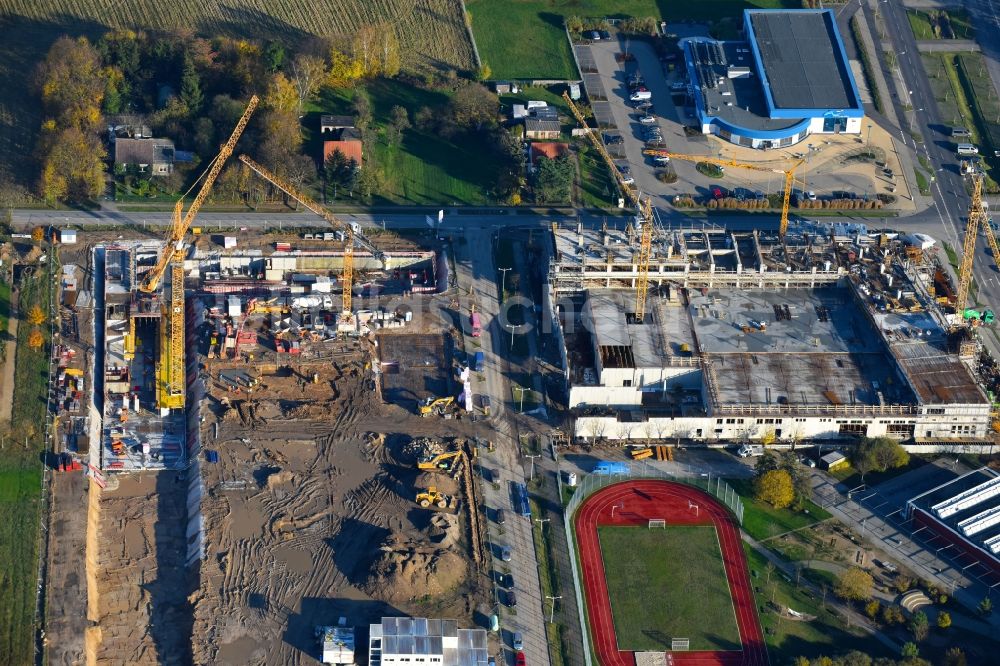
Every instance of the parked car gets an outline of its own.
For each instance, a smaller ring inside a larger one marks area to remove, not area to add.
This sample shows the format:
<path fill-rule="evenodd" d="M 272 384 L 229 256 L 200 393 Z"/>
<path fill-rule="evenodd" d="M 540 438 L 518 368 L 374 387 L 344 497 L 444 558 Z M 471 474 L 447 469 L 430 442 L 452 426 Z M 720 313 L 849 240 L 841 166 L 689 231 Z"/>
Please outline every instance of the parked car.
<path fill-rule="evenodd" d="M 521 632 L 513 632 L 512 639 L 512 648 L 517 651 L 523 651 L 523 636 Z"/>
<path fill-rule="evenodd" d="M 801 464 L 807 467 L 812 468 L 816 468 L 816 462 L 812 459 L 807 456 L 802 456 L 800 459 Z"/>
<path fill-rule="evenodd" d="M 620 135 L 614 134 L 604 134 L 603 136 L 605 144 L 610 145 L 615 145 L 620 144 L 624 142 L 624 137 Z"/>
<path fill-rule="evenodd" d="M 605 40 L 609 40 L 611 39 L 611 35 L 609 31 L 605 30 L 601 30 L 597 32 L 599 33 L 601 39 Z"/>
<path fill-rule="evenodd" d="M 510 562 L 512 558 L 512 553 L 511 549 L 507 546 L 500 546 L 500 559 L 505 562 Z"/>
<path fill-rule="evenodd" d="M 639 118 L 639 122 L 643 124 L 652 124 L 656 122 L 656 118 L 654 116 L 646 114 L 648 115 L 641 115 Z"/>
<path fill-rule="evenodd" d="M 524 654 L 522 651 L 518 651 L 515 656 L 515 666 L 526 666 L 526 659 Z"/>
<path fill-rule="evenodd" d="M 495 519 L 497 524 L 501 525 L 505 524 L 505 514 L 504 509 L 500 508 L 496 509 Z"/>
<path fill-rule="evenodd" d="M 502 573 L 497 576 L 498 585 L 504 589 L 513 589 L 514 585 L 514 581 L 512 573 Z"/>
<path fill-rule="evenodd" d="M 713 185 L 711 188 L 711 194 L 714 199 L 722 199 L 724 195 L 723 190 L 718 186 Z"/>
<path fill-rule="evenodd" d="M 597 31 L 590 31 L 588 35 L 592 40 L 596 41 L 600 41 L 601 39 L 601 34 Z"/>
<path fill-rule="evenodd" d="M 516 604 L 517 605 L 515 592 L 512 590 L 506 590 L 503 596 L 504 598 L 504 604 L 510 608 L 516 608 Z"/>
<path fill-rule="evenodd" d="M 653 162 L 655 165 L 662 166 L 669 164 L 670 158 L 667 156 L 658 155 L 653 157 Z"/>
<path fill-rule="evenodd" d="M 807 191 L 805 194 L 806 199 L 807 199 L 811 201 L 815 201 L 817 200 L 817 196 L 814 191 Z"/>

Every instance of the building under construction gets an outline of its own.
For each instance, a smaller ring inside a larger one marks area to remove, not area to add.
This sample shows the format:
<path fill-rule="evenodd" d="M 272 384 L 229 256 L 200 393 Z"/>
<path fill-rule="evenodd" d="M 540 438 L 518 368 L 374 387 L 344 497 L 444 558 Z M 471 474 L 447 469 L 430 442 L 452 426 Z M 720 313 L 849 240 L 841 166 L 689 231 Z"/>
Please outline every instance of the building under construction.
<path fill-rule="evenodd" d="M 734 232 L 718 229 L 655 229 L 652 240 L 649 267 L 649 293 L 642 320 L 636 317 L 635 284 L 639 278 L 638 243 L 632 229 L 553 228 L 554 254 L 548 277 L 553 327 L 563 339 L 570 384 L 570 406 L 577 414 L 575 434 L 581 441 L 683 438 L 704 441 L 789 440 L 889 435 L 909 442 L 982 441 L 991 430 L 991 406 L 974 373 L 976 338 L 943 309 L 934 282 L 941 272 L 920 248 L 893 233 L 872 232 L 862 224 L 791 224 L 785 237 L 760 231 Z"/>

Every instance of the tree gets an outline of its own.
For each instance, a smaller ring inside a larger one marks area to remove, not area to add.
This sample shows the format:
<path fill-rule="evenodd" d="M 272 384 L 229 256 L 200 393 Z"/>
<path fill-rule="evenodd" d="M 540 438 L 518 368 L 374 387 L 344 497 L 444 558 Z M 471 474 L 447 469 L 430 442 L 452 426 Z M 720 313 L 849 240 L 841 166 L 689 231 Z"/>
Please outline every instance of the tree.
<path fill-rule="evenodd" d="M 901 649 L 901 656 L 905 659 L 910 659 L 915 658 L 919 656 L 919 648 L 915 643 L 911 642 L 905 642 Z"/>
<path fill-rule="evenodd" d="M 405 108 L 399 105 L 397 105 L 392 108 L 390 115 L 391 118 L 389 128 L 390 131 L 394 137 L 393 143 L 399 143 L 403 132 L 411 127 L 411 125 L 408 114 Z"/>
<path fill-rule="evenodd" d="M 897 605 L 892 604 L 883 608 L 882 613 L 882 621 L 885 625 L 890 626 L 902 624 L 905 620 L 905 618 L 901 610 Z"/>
<path fill-rule="evenodd" d="M 584 26 L 582 18 L 578 16 L 569 16 L 564 21 L 566 29 L 573 34 L 578 34 L 583 31 Z"/>
<path fill-rule="evenodd" d="M 556 159 L 542 158 L 538 161 L 535 188 L 536 199 L 540 202 L 548 203 L 569 202 L 573 181 L 575 177 L 575 167 L 567 156 L 563 156 Z"/>
<path fill-rule="evenodd" d="M 949 613 L 945 611 L 940 611 L 937 618 L 937 625 L 939 629 L 946 629 L 950 627 L 952 623 L 952 621 Z"/>
<path fill-rule="evenodd" d="M 265 46 L 263 56 L 267 71 L 272 74 L 282 69 L 286 58 L 286 54 L 284 46 L 278 42 L 270 41 Z"/>
<path fill-rule="evenodd" d="M 324 167 L 324 173 L 331 198 L 335 198 L 339 194 L 352 194 L 358 180 L 358 163 L 353 159 L 349 159 L 338 149 L 329 156 Z"/>
<path fill-rule="evenodd" d="M 926 614 L 922 611 L 918 611 L 911 616 L 908 627 L 917 642 L 923 641 L 927 636 L 929 632 L 929 621 Z"/>
<path fill-rule="evenodd" d="M 331 86 L 337 88 L 345 88 L 349 87 L 356 81 L 362 77 L 365 73 L 364 67 L 358 59 L 348 55 L 337 49 L 332 49 L 330 53 L 330 67 L 327 73 L 327 83 Z"/>
<path fill-rule="evenodd" d="M 843 599 L 853 601 L 863 601 L 868 600 L 871 596 L 871 591 L 873 583 L 873 578 L 869 573 L 858 567 L 852 567 L 840 575 L 836 585 L 835 593 Z"/>
<path fill-rule="evenodd" d="M 379 45 L 380 32 L 374 25 L 364 24 L 355 31 L 352 43 L 352 54 L 361 66 L 361 76 L 370 77 L 377 76 L 380 72 Z"/>
<path fill-rule="evenodd" d="M 35 326 L 39 326 L 46 321 L 46 316 L 44 311 L 40 305 L 36 304 L 31 307 L 28 316 L 28 322 Z"/>
<path fill-rule="evenodd" d="M 305 54 L 296 57 L 291 64 L 291 79 L 295 87 L 298 98 L 297 112 L 301 115 L 305 104 L 315 96 L 327 74 L 326 64 L 322 58 Z"/>
<path fill-rule="evenodd" d="M 851 464 L 863 477 L 872 470 L 882 472 L 907 465 L 909 461 L 909 455 L 896 440 L 888 437 L 879 437 L 877 438 L 863 438 L 852 453 Z"/>
<path fill-rule="evenodd" d="M 366 198 L 371 197 L 381 184 L 381 178 L 376 166 L 369 160 L 359 171 L 357 183 L 358 191 L 361 196 Z"/>
<path fill-rule="evenodd" d="M 872 666 L 873 660 L 868 654 L 857 650 L 852 650 L 838 659 L 836 661 L 837 666 Z"/>
<path fill-rule="evenodd" d="M 492 71 L 489 65 L 483 62 L 478 68 L 476 74 L 476 80 L 480 82 L 486 81 L 492 78 Z"/>
<path fill-rule="evenodd" d="M 381 72 L 382 76 L 389 77 L 394 77 L 399 73 L 401 65 L 400 50 L 398 39 L 395 31 L 390 23 L 382 23 L 382 28 L 383 32 L 380 46 Z"/>
<path fill-rule="evenodd" d="M 367 129 L 371 123 L 372 117 L 372 110 L 370 100 L 364 92 L 359 90 L 355 94 L 353 102 L 353 108 L 355 116 L 355 126 L 359 129 L 363 131 Z"/>
<path fill-rule="evenodd" d="M 951 647 L 944 654 L 942 662 L 942 666 L 967 666 L 967 660 L 963 651 L 958 647 Z"/>
<path fill-rule="evenodd" d="M 877 600 L 871 600 L 866 603 L 865 608 L 865 612 L 868 617 L 874 619 L 878 616 L 881 610 L 881 603 Z"/>
<path fill-rule="evenodd" d="M 496 96 L 480 83 L 469 82 L 459 87 L 451 101 L 451 115 L 455 124 L 466 129 L 481 129 L 484 125 L 495 123 L 496 119 L 498 103 Z"/>
<path fill-rule="evenodd" d="M 272 75 L 264 100 L 265 106 L 275 111 L 298 115 L 300 111 L 300 99 L 297 88 L 281 71 Z"/>
<path fill-rule="evenodd" d="M 63 199 L 80 202 L 95 198 L 105 191 L 104 160 L 106 153 L 97 136 L 91 133 L 86 135 L 79 127 L 69 126 L 57 132 L 43 131 L 41 139 L 42 169 L 39 184 L 39 190 L 44 198 L 51 203 Z"/>
<path fill-rule="evenodd" d="M 990 597 L 986 597 L 978 604 L 978 610 L 980 614 L 984 616 L 988 616 L 992 614 L 993 609 L 993 605 L 992 601 Z"/>
<path fill-rule="evenodd" d="M 41 226 L 37 226 L 32 229 L 31 236 L 32 240 L 36 242 L 40 242 L 44 240 L 45 236 L 45 229 Z"/>
<path fill-rule="evenodd" d="M 204 102 L 204 96 L 201 87 L 200 77 L 197 71 L 192 58 L 186 52 L 183 58 L 182 72 L 180 86 L 180 97 L 189 112 L 190 115 L 195 116 L 201 109 Z"/>
<path fill-rule="evenodd" d="M 39 349 L 43 346 L 45 341 L 43 335 L 40 330 L 36 328 L 31 331 L 29 335 L 28 342 L 30 348 L 35 349 Z"/>
<path fill-rule="evenodd" d="M 777 509 L 789 507 L 794 498 L 794 490 L 791 477 L 786 470 L 771 470 L 756 478 L 754 484 L 755 499 L 770 504 Z"/>
<path fill-rule="evenodd" d="M 86 38 L 73 39 L 61 36 L 52 46 L 36 72 L 36 81 L 41 94 L 43 109 L 47 116 L 56 120 L 56 125 L 60 128 L 71 125 L 87 130 L 96 129 L 100 123 L 100 110 L 106 85 L 98 53 Z"/>

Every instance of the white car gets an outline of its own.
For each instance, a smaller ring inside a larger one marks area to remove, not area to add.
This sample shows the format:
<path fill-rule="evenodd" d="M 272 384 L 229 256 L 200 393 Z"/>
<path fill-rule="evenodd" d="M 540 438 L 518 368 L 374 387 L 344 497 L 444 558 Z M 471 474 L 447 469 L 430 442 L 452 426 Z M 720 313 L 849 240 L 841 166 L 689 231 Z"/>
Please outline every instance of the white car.
<path fill-rule="evenodd" d="M 639 118 L 639 122 L 643 124 L 654 124 L 656 121 L 656 117 L 649 115 L 644 115 Z"/>
<path fill-rule="evenodd" d="M 816 201 L 817 200 L 817 196 L 814 191 L 806 191 L 805 196 L 808 200 L 812 201 Z"/>

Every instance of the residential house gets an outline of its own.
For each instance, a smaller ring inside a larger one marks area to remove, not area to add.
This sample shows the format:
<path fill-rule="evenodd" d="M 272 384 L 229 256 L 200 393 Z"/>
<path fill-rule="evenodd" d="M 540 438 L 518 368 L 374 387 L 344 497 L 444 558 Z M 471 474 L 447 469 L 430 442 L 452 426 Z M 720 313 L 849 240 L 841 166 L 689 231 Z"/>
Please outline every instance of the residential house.
<path fill-rule="evenodd" d="M 533 115 L 525 118 L 525 138 L 533 140 L 543 140 L 558 139 L 561 134 L 561 126 L 558 119 L 551 119 L 539 118 Z"/>
<path fill-rule="evenodd" d="M 532 142 L 529 147 L 529 162 L 532 167 L 536 166 L 539 159 L 543 158 L 556 159 L 570 154 L 569 143 L 559 142 Z"/>
<path fill-rule="evenodd" d="M 141 174 L 155 176 L 164 176 L 172 173 L 176 159 L 174 144 L 172 140 L 163 138 L 114 138 L 114 162 L 116 172 L 132 169 L 136 170 Z"/>
<path fill-rule="evenodd" d="M 322 135 L 329 133 L 339 132 L 341 130 L 349 128 L 354 128 L 354 120 L 352 116 L 344 115 L 323 114 L 320 118 L 320 131 Z"/>

